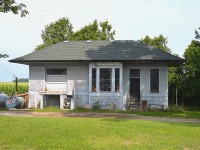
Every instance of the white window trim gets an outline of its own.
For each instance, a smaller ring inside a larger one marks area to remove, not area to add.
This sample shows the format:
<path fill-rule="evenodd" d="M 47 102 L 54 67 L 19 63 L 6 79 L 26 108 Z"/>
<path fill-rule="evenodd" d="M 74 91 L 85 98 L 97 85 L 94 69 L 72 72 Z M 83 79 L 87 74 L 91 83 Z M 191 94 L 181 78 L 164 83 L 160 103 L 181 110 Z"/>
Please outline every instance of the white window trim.
<path fill-rule="evenodd" d="M 149 93 L 152 94 L 160 94 L 160 78 L 161 80 L 160 73 L 160 68 L 154 67 L 156 68 L 150 68 L 149 71 Z M 159 92 L 151 92 L 151 69 L 158 69 L 159 73 L 159 88 L 158 86 L 159 90 L 158 88 Z"/>
<path fill-rule="evenodd" d="M 68 68 L 66 67 L 61 67 L 55 66 L 57 67 L 45 67 L 45 76 L 56 76 L 54 77 L 59 76 L 59 77 L 62 76 L 67 76 L 68 72 Z M 66 74 L 65 75 L 61 74 L 63 75 L 48 75 L 47 73 L 47 69 L 65 69 L 66 70 Z"/>
<path fill-rule="evenodd" d="M 45 80 L 44 85 L 45 83 L 44 87 L 46 87 L 46 84 L 54 83 L 58 83 L 58 82 L 54 82 L 48 81 L 47 80 L 48 77 L 52 77 L 56 78 L 57 76 L 57 78 L 61 77 L 65 77 L 66 81 L 67 82 L 63 81 L 65 82 L 59 82 L 60 83 L 67 83 L 68 82 L 67 79 L 68 71 L 68 67 L 63 66 L 59 67 L 61 66 L 48 66 L 44 68 L 46 69 L 45 70 L 44 77 L 45 75 Z M 66 69 L 66 71 L 67 71 L 65 75 L 47 75 L 47 69 Z"/>
<path fill-rule="evenodd" d="M 123 67 L 121 62 L 120 62 L 118 63 L 116 64 L 118 65 L 110 65 L 106 66 L 104 65 L 100 66 L 102 65 L 97 65 L 97 63 L 90 63 L 89 66 L 89 92 L 92 93 L 123 93 Z M 112 84 L 111 91 L 100 91 L 100 69 L 103 68 L 108 68 L 112 69 L 112 80 L 111 78 Z M 119 72 L 120 76 L 119 81 L 120 79 L 119 84 L 119 91 L 115 91 L 115 69 L 118 68 L 119 68 L 120 71 Z M 96 92 L 92 92 L 92 68 L 96 68 Z"/>

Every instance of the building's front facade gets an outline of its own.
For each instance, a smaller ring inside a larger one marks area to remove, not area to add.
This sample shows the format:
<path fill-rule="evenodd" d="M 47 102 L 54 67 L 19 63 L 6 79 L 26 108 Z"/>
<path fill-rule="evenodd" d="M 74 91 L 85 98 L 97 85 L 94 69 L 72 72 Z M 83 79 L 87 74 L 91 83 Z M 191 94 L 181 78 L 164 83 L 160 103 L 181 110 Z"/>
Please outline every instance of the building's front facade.
<path fill-rule="evenodd" d="M 127 41 L 80 41 L 76 42 L 62 42 L 45 49 L 40 52 L 35 52 L 10 61 L 29 65 L 29 107 L 38 107 L 42 108 L 48 106 L 57 106 L 64 109 L 66 104 L 66 99 L 70 99 L 71 103 L 71 110 L 78 106 L 90 108 L 94 105 L 98 104 L 102 109 L 118 109 L 123 110 L 127 109 L 128 103 L 131 101 L 137 103 L 145 101 L 149 104 L 156 104 L 160 106 L 168 107 L 168 66 L 176 64 L 184 60 L 180 58 L 172 55 L 163 51 L 150 46 L 141 42 Z"/>

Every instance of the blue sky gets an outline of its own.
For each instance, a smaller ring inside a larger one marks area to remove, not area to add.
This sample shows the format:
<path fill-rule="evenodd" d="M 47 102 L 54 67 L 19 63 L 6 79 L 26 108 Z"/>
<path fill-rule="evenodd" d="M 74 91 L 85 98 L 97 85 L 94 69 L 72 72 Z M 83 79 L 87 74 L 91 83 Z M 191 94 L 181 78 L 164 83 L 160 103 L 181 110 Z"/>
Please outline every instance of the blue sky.
<path fill-rule="evenodd" d="M 182 56 L 186 47 L 187 48 L 194 36 L 194 30 L 200 27 L 200 0 L 195 0 L 191 1 L 185 0 L 110 0 L 44 0 L 17 0 L 18 3 L 21 2 L 25 3 L 30 14 L 26 18 L 21 18 L 20 15 L 15 15 L 11 13 L 3 14 L 5 13 L 0 13 L 0 53 L 7 53 L 10 57 L 7 59 L 0 59 L 0 82 L 5 82 L 13 80 L 13 76 L 5 71 L 2 67 L 3 66 L 13 74 L 20 78 L 28 78 L 28 66 L 10 63 L 9 64 L 8 60 L 24 55 L 33 51 L 37 45 L 42 43 L 41 36 L 41 32 L 46 25 L 63 17 L 68 17 L 74 26 L 74 30 L 76 30 L 91 22 L 96 19 L 99 21 L 103 21 L 108 20 L 112 25 L 114 30 L 116 30 L 115 40 L 139 40 L 147 35 L 153 37 L 162 34 L 166 37 L 168 37 L 168 45 L 171 49 L 173 53 L 176 53 Z"/>

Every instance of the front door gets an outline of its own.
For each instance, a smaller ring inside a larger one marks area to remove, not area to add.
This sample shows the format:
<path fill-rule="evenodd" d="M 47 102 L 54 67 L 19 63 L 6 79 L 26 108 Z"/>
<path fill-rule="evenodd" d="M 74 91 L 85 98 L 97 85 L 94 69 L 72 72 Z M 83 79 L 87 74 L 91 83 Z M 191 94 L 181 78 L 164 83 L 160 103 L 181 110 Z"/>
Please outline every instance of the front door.
<path fill-rule="evenodd" d="M 130 69 L 130 101 L 139 102 L 140 100 L 140 70 L 138 69 Z"/>

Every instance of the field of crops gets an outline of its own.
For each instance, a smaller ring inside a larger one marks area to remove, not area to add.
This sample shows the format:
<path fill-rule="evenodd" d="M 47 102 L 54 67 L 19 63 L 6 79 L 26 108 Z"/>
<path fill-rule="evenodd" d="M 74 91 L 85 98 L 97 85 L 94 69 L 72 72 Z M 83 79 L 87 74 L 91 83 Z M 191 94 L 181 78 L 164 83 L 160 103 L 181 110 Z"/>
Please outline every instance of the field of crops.
<path fill-rule="evenodd" d="M 15 93 L 16 91 L 15 86 L 15 82 L 0 82 L 0 93 L 2 92 L 8 95 L 11 95 Z M 18 94 L 28 92 L 28 83 L 26 82 L 19 82 L 18 85 L 18 92 L 17 92 Z"/>

